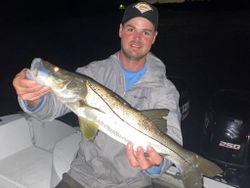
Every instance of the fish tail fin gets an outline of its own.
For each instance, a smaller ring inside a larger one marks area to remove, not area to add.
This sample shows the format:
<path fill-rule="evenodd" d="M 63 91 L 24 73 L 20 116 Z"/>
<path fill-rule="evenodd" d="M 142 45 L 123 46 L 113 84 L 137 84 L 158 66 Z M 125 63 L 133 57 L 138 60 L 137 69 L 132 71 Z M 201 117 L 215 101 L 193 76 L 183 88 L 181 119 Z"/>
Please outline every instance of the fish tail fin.
<path fill-rule="evenodd" d="M 175 159 L 168 156 L 167 158 L 173 163 L 176 168 L 177 169 L 170 169 L 173 171 L 168 171 L 167 169 L 166 173 L 170 172 L 170 174 L 175 174 L 174 176 L 182 181 L 183 186 L 179 185 L 176 184 L 176 187 L 183 187 L 184 185 L 184 188 L 202 188 L 203 186 L 203 178 L 202 173 L 197 165 L 192 165 L 195 164 L 195 163 L 192 156 L 191 159 L 193 161 L 188 162 L 183 160 L 175 160 Z"/>
<path fill-rule="evenodd" d="M 217 175 L 222 173 L 223 171 L 218 165 L 213 162 L 206 159 L 201 156 L 200 156 L 196 154 L 193 155 L 195 155 L 194 157 L 194 161 L 193 161 L 195 166 L 198 167 L 202 174 L 203 175 L 207 176 L 208 177 L 213 177 Z"/>
<path fill-rule="evenodd" d="M 222 169 L 217 165 L 211 161 L 208 160 L 198 155 L 193 153 L 192 162 L 193 163 L 185 163 L 181 165 L 184 170 L 181 173 L 182 178 L 184 187 L 187 188 L 202 188 L 203 186 L 203 175 L 204 175 L 208 177 L 213 177 L 221 173 L 222 173 Z"/>
<path fill-rule="evenodd" d="M 179 169 L 181 179 L 185 188 L 202 188 L 203 186 L 203 175 L 204 175 L 208 177 L 213 177 L 223 172 L 221 168 L 217 165 L 211 161 L 208 160 L 190 151 L 189 150 L 189 155 L 186 159 L 186 160 L 176 162 L 175 166 Z"/>
<path fill-rule="evenodd" d="M 203 178 L 201 173 L 198 168 L 193 167 L 195 166 L 190 165 L 186 165 L 186 166 L 182 168 L 184 169 L 181 175 L 181 177 L 183 184 L 185 188 L 202 188 L 203 186 Z"/>

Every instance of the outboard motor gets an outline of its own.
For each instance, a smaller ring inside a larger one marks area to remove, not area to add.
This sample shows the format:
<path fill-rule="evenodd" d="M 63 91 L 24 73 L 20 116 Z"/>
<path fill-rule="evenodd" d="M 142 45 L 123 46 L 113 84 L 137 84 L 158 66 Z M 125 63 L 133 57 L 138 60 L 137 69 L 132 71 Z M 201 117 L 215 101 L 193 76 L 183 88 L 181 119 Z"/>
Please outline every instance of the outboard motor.
<path fill-rule="evenodd" d="M 250 93 L 236 90 L 220 90 L 215 92 L 211 99 L 205 116 L 204 123 L 204 141 L 201 153 L 207 158 L 215 162 L 224 169 L 223 179 L 230 184 L 235 185 L 233 186 L 247 187 L 246 183 L 249 175 L 250 169 Z"/>

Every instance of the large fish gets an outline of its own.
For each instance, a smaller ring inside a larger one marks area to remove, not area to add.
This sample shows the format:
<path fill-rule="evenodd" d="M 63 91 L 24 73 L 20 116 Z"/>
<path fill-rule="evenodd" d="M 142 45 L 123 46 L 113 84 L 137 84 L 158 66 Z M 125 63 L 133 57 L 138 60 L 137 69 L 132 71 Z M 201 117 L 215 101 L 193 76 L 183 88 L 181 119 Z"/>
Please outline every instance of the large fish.
<path fill-rule="evenodd" d="M 141 146 L 145 149 L 149 144 L 159 153 L 175 164 L 180 172 L 180 176 L 186 188 L 201 188 L 203 184 L 202 182 L 203 176 L 214 177 L 223 171 L 216 165 L 216 164 L 190 151 L 186 150 L 167 135 L 156 126 L 158 124 L 166 123 L 165 120 L 161 122 L 162 116 L 167 115 L 167 110 L 161 109 L 152 114 L 156 110 L 141 112 L 133 108 L 129 104 L 116 94 L 87 76 L 67 71 L 51 64 L 39 58 L 33 60 L 30 71 L 30 78 L 44 85 L 51 87 L 52 91 L 58 98 L 64 104 L 80 118 L 80 128 L 84 136 L 89 140 L 93 140 L 98 130 L 103 132 L 114 139 L 123 144 L 127 144 L 128 142 L 132 142 L 134 147 Z M 159 114 L 161 117 L 157 119 L 156 114 Z"/>

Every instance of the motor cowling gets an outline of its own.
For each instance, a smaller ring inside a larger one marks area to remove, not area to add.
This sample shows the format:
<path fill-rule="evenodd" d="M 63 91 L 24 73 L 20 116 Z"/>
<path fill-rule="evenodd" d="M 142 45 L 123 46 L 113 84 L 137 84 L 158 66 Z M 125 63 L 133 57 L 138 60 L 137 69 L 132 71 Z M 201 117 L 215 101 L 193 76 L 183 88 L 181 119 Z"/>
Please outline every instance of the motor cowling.
<path fill-rule="evenodd" d="M 205 116 L 204 123 L 204 144 L 202 148 L 204 155 L 222 165 L 226 167 L 235 168 L 241 168 L 245 169 L 250 168 L 250 93 L 236 90 L 218 90 L 212 97 Z"/>
<path fill-rule="evenodd" d="M 222 175 L 221 180 L 237 187 L 247 187 L 246 182 L 248 181 L 250 172 L 250 93 L 248 92 L 236 90 L 230 90 L 222 90 L 216 91 L 209 101 L 204 120 L 203 131 L 204 129 L 204 138 L 201 150 L 201 153 L 207 158 L 221 166 L 224 171 Z"/>

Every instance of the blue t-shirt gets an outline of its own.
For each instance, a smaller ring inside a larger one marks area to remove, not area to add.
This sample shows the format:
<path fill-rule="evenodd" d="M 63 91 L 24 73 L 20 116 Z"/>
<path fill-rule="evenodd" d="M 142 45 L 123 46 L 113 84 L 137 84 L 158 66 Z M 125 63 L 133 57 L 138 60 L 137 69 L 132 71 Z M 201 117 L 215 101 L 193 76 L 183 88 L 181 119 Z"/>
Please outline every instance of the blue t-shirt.
<path fill-rule="evenodd" d="M 134 84 L 140 80 L 141 76 L 145 73 L 147 68 L 147 64 L 145 63 L 143 67 L 140 70 L 136 71 L 132 71 L 128 70 L 121 65 L 122 67 L 125 79 L 125 90 L 127 91 L 134 86 Z"/>
<path fill-rule="evenodd" d="M 120 64 L 122 68 L 124 74 L 125 80 L 125 90 L 127 91 L 134 86 L 136 82 L 140 80 L 141 76 L 145 73 L 147 68 L 147 64 L 145 63 L 143 67 L 140 70 L 136 71 L 132 71 L 128 70 L 125 68 Z M 150 168 L 145 171 L 147 173 L 150 175 L 156 175 L 161 173 L 165 167 L 166 160 L 163 160 L 160 165 L 157 165 Z"/>

